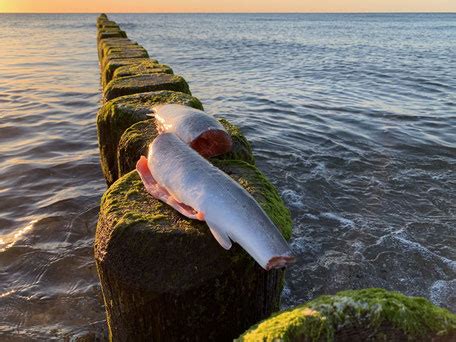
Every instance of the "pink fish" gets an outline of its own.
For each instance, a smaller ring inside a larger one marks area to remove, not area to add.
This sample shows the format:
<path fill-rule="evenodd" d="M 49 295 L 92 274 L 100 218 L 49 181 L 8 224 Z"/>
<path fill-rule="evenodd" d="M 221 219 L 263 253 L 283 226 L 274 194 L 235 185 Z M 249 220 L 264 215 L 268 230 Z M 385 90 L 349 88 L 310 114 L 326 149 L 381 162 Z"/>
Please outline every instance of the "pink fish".
<path fill-rule="evenodd" d="M 229 176 L 211 164 L 173 134 L 163 132 L 149 146 L 148 158 L 142 157 L 137 163 L 136 168 L 147 190 L 152 196 L 168 204 L 185 216 L 194 219 L 205 221 L 215 238 L 223 248 L 230 249 L 233 241 L 239 244 L 266 270 L 284 267 L 295 261 L 290 248 L 280 232 L 267 215 L 251 195 Z"/>

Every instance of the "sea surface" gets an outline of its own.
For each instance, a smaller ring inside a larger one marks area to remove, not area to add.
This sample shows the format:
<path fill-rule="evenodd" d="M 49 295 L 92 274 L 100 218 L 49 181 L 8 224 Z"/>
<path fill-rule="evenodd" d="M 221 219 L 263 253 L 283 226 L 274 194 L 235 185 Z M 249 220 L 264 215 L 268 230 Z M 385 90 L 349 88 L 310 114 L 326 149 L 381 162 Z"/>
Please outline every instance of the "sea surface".
<path fill-rule="evenodd" d="M 297 264 L 289 269 L 282 302 L 284 308 L 339 290 L 372 287 L 382 287 L 425 298 L 456 313 L 456 14 L 349 14 L 157 15 L 110 15 L 162 64 L 169 64 L 177 74 L 183 75 L 208 112 L 238 124 L 253 145 L 257 163 L 277 187 L 291 211 L 294 224 L 292 246 L 299 258 Z M 102 301 L 92 253 L 92 247 L 100 199 L 106 187 L 99 165 L 95 118 L 101 101 L 96 46 L 96 15 L 0 15 L 0 337 L 1 341 L 58 340 L 91 334 L 102 337 L 106 332 Z"/>

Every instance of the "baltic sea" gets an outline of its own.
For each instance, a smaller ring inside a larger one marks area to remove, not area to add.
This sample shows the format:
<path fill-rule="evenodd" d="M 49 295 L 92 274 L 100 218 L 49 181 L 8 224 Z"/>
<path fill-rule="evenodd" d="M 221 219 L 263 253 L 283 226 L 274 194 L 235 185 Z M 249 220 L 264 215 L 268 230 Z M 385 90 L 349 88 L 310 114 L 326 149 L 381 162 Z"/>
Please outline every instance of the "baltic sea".
<path fill-rule="evenodd" d="M 201 100 L 209 113 L 227 119 L 238 125 L 253 145 L 256 162 L 278 188 L 291 211 L 294 223 L 292 246 L 299 258 L 297 264 L 289 269 L 281 306 L 285 308 L 338 290 L 372 287 L 382 287 L 425 298 L 456 313 L 456 14 L 169 14 L 111 15 L 126 30 L 130 38 L 142 44 L 154 58 L 171 67 L 188 81 L 193 94 Z M 7 341 L 44 340 L 81 336 L 89 332 L 102 335 L 105 324 L 101 296 L 93 258 L 93 241 L 100 198 L 106 186 L 99 167 L 96 126 L 96 114 L 101 102 L 96 44 L 96 15 L 5 15 L 0 15 L 0 336 Z"/>

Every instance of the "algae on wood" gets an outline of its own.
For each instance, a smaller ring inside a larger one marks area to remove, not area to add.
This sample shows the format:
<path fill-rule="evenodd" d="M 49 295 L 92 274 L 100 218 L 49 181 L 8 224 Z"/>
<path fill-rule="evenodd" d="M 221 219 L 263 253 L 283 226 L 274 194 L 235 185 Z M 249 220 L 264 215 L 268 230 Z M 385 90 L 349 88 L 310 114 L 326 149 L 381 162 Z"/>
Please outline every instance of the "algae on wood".
<path fill-rule="evenodd" d="M 110 38 L 121 37 L 126 38 L 127 36 L 125 32 L 126 31 L 118 30 L 109 30 L 105 31 L 100 31 L 97 36 L 97 39 L 100 40 Z"/>
<path fill-rule="evenodd" d="M 113 184 L 103 196 L 95 242 L 95 256 L 104 296 L 111 338 L 115 340 L 125 340 L 129 339 L 162 341 L 175 340 L 205 340 L 228 341 L 237 336 L 249 326 L 266 317 L 278 309 L 280 294 L 283 282 L 283 270 L 264 271 L 245 251 L 236 244 L 227 252 L 215 240 L 204 222 L 188 219 L 167 205 L 155 199 L 146 192 L 136 171 L 132 171 Z M 239 161 L 218 161 L 217 165 L 247 189 L 253 195 L 286 237 L 290 237 L 291 227 L 290 215 L 275 189 L 255 167 Z"/>
<path fill-rule="evenodd" d="M 100 29 L 110 27 L 119 27 L 119 25 L 114 21 L 102 19 L 97 22 L 97 27 Z"/>
<path fill-rule="evenodd" d="M 148 74 L 162 73 L 173 74 L 173 70 L 169 66 L 162 64 L 156 63 L 151 60 L 147 60 L 141 62 L 120 67 L 115 71 L 112 77 L 113 79 L 116 78 L 131 76 L 139 75 Z"/>
<path fill-rule="evenodd" d="M 123 53 L 141 53 L 145 55 L 141 58 L 145 58 L 149 57 L 147 51 L 141 46 L 135 43 L 121 43 L 123 44 L 111 45 L 113 44 L 105 46 L 103 51 L 103 55 L 109 59 L 114 59 L 116 54 Z"/>
<path fill-rule="evenodd" d="M 102 170 L 108 185 L 112 184 L 118 177 L 117 162 L 117 152 L 119 140 L 126 129 L 137 122 L 149 119 L 148 115 L 151 111 L 152 107 L 159 104 L 172 103 L 185 105 L 199 109 L 203 109 L 201 102 L 196 98 L 180 92 L 166 91 L 153 92 L 143 93 L 120 97 L 106 103 L 100 108 L 97 117 L 98 136 L 100 152 L 100 159 Z"/>
<path fill-rule="evenodd" d="M 424 298 L 416 297 L 408 297 L 397 292 L 392 292 L 382 289 L 373 288 L 360 290 L 344 291 L 340 292 L 335 295 L 325 295 L 300 306 L 275 314 L 269 318 L 255 325 L 238 338 L 238 342 L 263 341 L 365 341 L 456 341 L 456 316 L 447 310 L 434 305 Z"/>
<path fill-rule="evenodd" d="M 113 38 L 105 39 L 101 41 L 97 44 L 99 49 L 103 49 L 111 47 L 116 47 L 131 46 L 135 45 L 138 46 L 140 45 L 136 42 L 128 38 L 124 38 L 123 37 L 119 38 Z"/>
<path fill-rule="evenodd" d="M 171 74 L 158 73 L 158 74 L 141 75 L 118 78 L 110 81 L 105 88 L 104 96 L 106 100 L 110 100 L 120 96 L 152 91 L 167 90 L 185 93 L 191 95 L 191 93 L 187 83 L 182 76 Z"/>
<path fill-rule="evenodd" d="M 128 65 L 132 65 L 137 64 L 143 62 L 150 61 L 158 63 L 156 60 L 147 58 L 133 58 L 129 59 L 128 58 L 124 59 L 115 59 L 107 61 L 106 61 L 102 67 L 102 84 L 104 88 L 112 79 L 114 73 L 117 69 L 117 68 Z"/>
<path fill-rule="evenodd" d="M 103 66 L 106 61 L 108 61 L 118 59 L 130 59 L 139 58 L 143 59 L 149 57 L 148 53 L 144 49 L 139 47 L 140 48 L 126 49 L 128 48 L 117 50 L 112 50 L 105 55 L 104 56 L 102 62 Z"/>
<path fill-rule="evenodd" d="M 109 50 L 114 49 L 136 48 L 144 48 L 136 42 L 131 40 L 128 38 L 112 38 L 110 39 L 106 39 L 102 41 L 101 41 L 99 45 L 100 49 L 105 49 L 106 54 Z"/>
<path fill-rule="evenodd" d="M 128 38 L 107 38 L 109 39 L 104 39 L 100 41 L 99 42 L 97 46 L 98 46 L 98 54 L 100 62 L 104 56 L 112 48 L 116 49 L 117 48 L 128 48 L 137 47 L 141 46 L 137 43 L 133 41 Z"/>

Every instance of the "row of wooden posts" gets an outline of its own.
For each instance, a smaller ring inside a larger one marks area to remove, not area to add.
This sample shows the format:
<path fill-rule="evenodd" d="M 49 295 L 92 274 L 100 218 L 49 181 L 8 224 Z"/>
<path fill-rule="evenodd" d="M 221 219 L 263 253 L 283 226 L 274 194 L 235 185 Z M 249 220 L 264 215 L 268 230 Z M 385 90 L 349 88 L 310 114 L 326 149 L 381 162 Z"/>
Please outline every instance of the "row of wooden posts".
<path fill-rule="evenodd" d="M 174 74 L 171 68 L 150 57 L 144 47 L 129 39 L 116 23 L 102 14 L 97 20 L 98 36 L 98 47 L 104 103 L 97 116 L 101 165 L 109 188 L 103 197 L 95 244 L 95 255 L 105 303 L 110 336 L 114 340 L 170 341 L 175 340 L 232 340 L 252 325 L 279 309 L 279 299 L 283 284 L 284 270 L 265 271 L 260 267 L 237 245 L 227 252 L 219 246 L 204 223 L 189 220 L 147 194 L 133 168 L 140 155 L 147 155 L 147 146 L 157 134 L 152 120 L 148 115 L 153 106 L 162 103 L 177 103 L 203 109 L 201 102 L 192 96 L 185 78 Z M 211 160 L 250 191 L 289 239 L 291 231 L 291 217 L 276 190 L 255 166 L 250 145 L 237 127 L 225 120 L 220 119 L 235 141 L 232 153 Z"/>
<path fill-rule="evenodd" d="M 153 106 L 174 102 L 203 110 L 203 104 L 193 96 L 184 78 L 174 74 L 172 68 L 150 57 L 145 48 L 128 38 L 120 26 L 103 14 L 97 18 L 97 42 L 103 94 L 103 103 L 97 115 L 97 123 L 101 166 L 108 188 L 102 198 L 94 248 L 96 263 L 103 293 L 110 339 L 114 341 L 228 341 L 239 337 L 243 341 L 314 341 L 415 340 L 456 341 L 456 315 L 435 306 L 422 298 L 413 298 L 380 289 L 371 289 L 343 292 L 333 296 L 323 296 L 301 306 L 270 317 L 279 307 L 280 296 L 284 282 L 284 270 L 265 271 L 236 244 L 228 252 L 218 245 L 204 222 L 190 220 L 146 193 L 134 166 L 141 155 L 147 155 L 148 146 L 157 135 L 153 119 L 149 115 Z M 233 138 L 233 151 L 210 160 L 250 192 L 288 240 L 291 236 L 291 217 L 276 189 L 256 167 L 250 144 L 235 125 L 224 119 L 219 119 Z M 257 323 L 269 317 L 264 323 Z"/>

